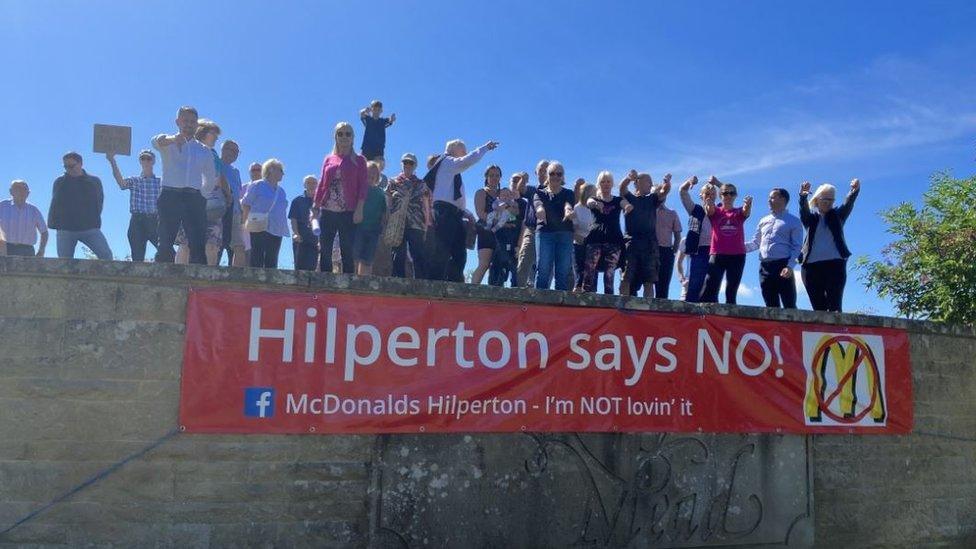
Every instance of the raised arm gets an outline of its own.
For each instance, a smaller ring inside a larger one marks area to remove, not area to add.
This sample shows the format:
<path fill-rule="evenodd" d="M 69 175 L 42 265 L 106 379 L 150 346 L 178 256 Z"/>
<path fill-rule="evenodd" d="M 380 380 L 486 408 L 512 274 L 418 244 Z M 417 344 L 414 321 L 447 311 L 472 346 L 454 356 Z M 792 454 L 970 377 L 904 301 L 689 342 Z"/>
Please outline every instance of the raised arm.
<path fill-rule="evenodd" d="M 490 141 L 484 145 L 476 149 L 463 157 L 458 158 L 445 155 L 442 165 L 442 170 L 449 165 L 452 175 L 462 172 L 477 162 L 489 151 L 493 150 L 498 146 L 498 142 Z"/>
<path fill-rule="evenodd" d="M 692 214 L 695 204 L 690 195 L 690 190 L 698 181 L 697 176 L 692 176 L 681 185 L 679 189 L 679 194 L 681 202 L 686 211 L 689 215 Z"/>
<path fill-rule="evenodd" d="M 838 214 L 841 220 L 844 221 L 849 217 L 860 190 L 860 184 L 859 179 L 856 178 L 851 181 L 850 190 L 847 195 L 843 204 L 838 209 Z"/>
<path fill-rule="evenodd" d="M 632 169 L 621 181 L 619 187 L 618 193 L 622 197 L 629 193 L 629 187 L 632 181 L 636 181 L 638 175 L 637 171 Z"/>
<path fill-rule="evenodd" d="M 799 193 L 799 210 L 801 222 L 805 227 L 809 227 L 815 220 L 809 209 L 809 197 L 811 185 L 808 181 L 804 181 L 801 185 Z"/>
<path fill-rule="evenodd" d="M 746 196 L 744 199 L 744 204 L 742 210 L 743 220 L 750 218 L 752 208 L 753 198 L 750 196 Z"/>
<path fill-rule="evenodd" d="M 664 202 L 667 196 L 671 189 L 671 179 L 672 175 L 668 172 L 663 178 L 663 183 L 658 188 L 656 192 L 659 202 Z"/>
<path fill-rule="evenodd" d="M 114 153 L 106 153 L 106 158 L 109 162 L 111 166 L 114 179 L 116 180 L 118 186 L 122 191 L 128 188 L 117 165 Z"/>

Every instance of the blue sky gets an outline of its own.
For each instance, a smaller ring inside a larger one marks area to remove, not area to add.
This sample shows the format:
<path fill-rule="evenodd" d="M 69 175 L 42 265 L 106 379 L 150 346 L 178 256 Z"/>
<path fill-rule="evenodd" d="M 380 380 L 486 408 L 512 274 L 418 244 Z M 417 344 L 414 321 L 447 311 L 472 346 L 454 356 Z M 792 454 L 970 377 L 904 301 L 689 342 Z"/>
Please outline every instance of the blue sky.
<path fill-rule="evenodd" d="M 876 212 L 901 201 L 919 201 L 932 173 L 944 169 L 962 177 L 972 174 L 976 125 L 976 43 L 972 40 L 976 2 L 371 2 L 152 2 L 0 0 L 0 30 L 5 38 L 0 61 L 7 74 L 0 95 L 7 117 L 0 129 L 0 179 L 28 179 L 32 200 L 46 213 L 63 152 L 74 149 L 85 155 L 87 171 L 102 178 L 107 197 L 102 225 L 117 257 L 127 256 L 128 196 L 116 188 L 106 160 L 91 153 L 93 123 L 132 125 L 135 149 L 147 146 L 150 135 L 172 131 L 177 106 L 192 103 L 242 146 L 238 167 L 274 156 L 285 162 L 288 196 L 299 192 L 302 175 L 318 172 L 337 120 L 355 121 L 357 110 L 376 97 L 399 118 L 388 134 L 387 158 L 440 151 L 448 138 L 460 137 L 473 146 L 493 138 L 503 144 L 465 178 L 470 197 L 481 183 L 480 172 L 490 162 L 499 164 L 505 173 L 531 169 L 540 157 L 563 161 L 569 182 L 610 168 L 619 178 L 629 167 L 650 171 L 656 179 L 669 170 L 678 182 L 693 174 L 718 176 L 757 198 L 757 214 L 765 210 L 764 196 L 773 185 L 795 190 L 803 179 L 846 186 L 852 177 L 860 177 L 864 190 L 846 231 L 855 255 L 877 256 L 889 238 Z M 865 290 L 852 272 L 845 308 L 889 314 L 892 306 Z M 749 257 L 740 303 L 758 304 L 758 259 Z M 138 171 L 134 158 L 119 159 L 124 173 Z M 282 265 L 291 266 L 291 251 L 282 249 Z M 750 235 L 759 215 L 746 224 Z"/>

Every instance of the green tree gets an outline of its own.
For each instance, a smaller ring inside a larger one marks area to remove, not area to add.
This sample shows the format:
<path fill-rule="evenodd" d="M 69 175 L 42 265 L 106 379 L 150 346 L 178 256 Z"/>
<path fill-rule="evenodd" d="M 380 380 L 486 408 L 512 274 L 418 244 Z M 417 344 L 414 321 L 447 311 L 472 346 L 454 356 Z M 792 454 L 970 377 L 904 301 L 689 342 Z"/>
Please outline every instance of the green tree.
<path fill-rule="evenodd" d="M 880 296 L 892 300 L 900 314 L 910 318 L 925 318 L 938 321 L 958 323 L 976 323 L 976 177 L 961 180 L 952 178 L 949 173 L 936 173 L 932 178 L 930 188 L 924 195 L 923 205 L 919 208 L 909 203 L 903 203 L 880 214 L 889 226 L 888 231 L 898 239 L 883 249 L 881 261 L 861 257 L 857 262 L 866 286 L 877 291 Z"/>

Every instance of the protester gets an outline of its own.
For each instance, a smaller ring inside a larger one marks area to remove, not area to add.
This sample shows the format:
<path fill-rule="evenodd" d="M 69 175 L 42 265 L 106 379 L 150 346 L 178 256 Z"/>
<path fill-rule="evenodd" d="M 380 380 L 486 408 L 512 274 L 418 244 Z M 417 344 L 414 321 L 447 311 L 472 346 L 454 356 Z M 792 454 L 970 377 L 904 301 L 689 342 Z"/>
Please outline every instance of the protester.
<path fill-rule="evenodd" d="M 622 199 L 620 204 L 624 213 L 626 234 L 625 239 L 626 266 L 624 274 L 628 294 L 635 297 L 643 286 L 645 298 L 653 298 L 653 285 L 657 278 L 659 270 L 658 242 L 656 235 L 656 214 L 658 206 L 670 190 L 671 174 L 665 174 L 661 187 L 654 189 L 651 175 L 631 170 L 621 182 L 619 194 Z M 637 194 L 632 194 L 629 190 L 629 184 L 635 183 Z"/>
<path fill-rule="evenodd" d="M 510 280 L 513 287 L 517 284 L 516 265 L 516 245 L 522 225 L 522 209 L 519 193 L 509 188 L 501 188 L 498 198 L 493 205 L 493 210 L 488 216 L 487 221 L 490 229 L 495 232 L 496 245 L 490 266 L 488 283 L 493 286 L 500 287 L 504 285 L 505 280 Z"/>
<path fill-rule="evenodd" d="M 198 124 L 198 114 L 195 108 L 184 106 L 179 109 L 176 122 L 180 132 L 174 135 L 159 134 L 152 139 L 153 147 L 160 152 L 162 163 L 162 189 L 157 205 L 159 219 L 158 232 L 159 243 L 155 261 L 173 263 L 175 256 L 173 246 L 180 227 L 184 229 L 188 241 L 190 262 L 196 264 L 206 264 L 206 199 L 218 184 L 217 172 L 212 151 L 194 137 Z"/>
<path fill-rule="evenodd" d="M 538 183 L 537 188 L 528 184 L 528 174 L 523 171 L 523 192 L 522 196 L 526 201 L 526 207 L 524 215 L 524 223 L 525 229 L 522 234 L 518 254 L 518 286 L 528 288 L 534 284 L 537 264 L 536 241 L 536 231 L 537 221 L 535 216 L 534 201 L 535 192 L 544 187 L 549 161 L 544 159 L 538 162 L 535 171 Z"/>
<path fill-rule="evenodd" d="M 466 259 L 465 231 L 463 217 L 466 204 L 463 184 L 460 174 L 481 159 L 487 152 L 495 149 L 499 144 L 491 140 L 469 154 L 463 141 L 459 140 L 452 140 L 445 145 L 445 153 L 438 158 L 423 179 L 432 192 L 434 216 L 432 255 L 428 262 L 428 277 L 434 280 L 444 280 L 458 282 L 464 282 L 464 267 Z"/>
<path fill-rule="evenodd" d="M 421 179 L 416 176 L 417 158 L 413 153 L 405 153 L 401 158 L 402 171 L 387 186 L 388 207 L 391 220 L 399 211 L 402 216 L 402 235 L 398 235 L 399 244 L 392 248 L 392 276 L 402 278 L 406 277 L 406 269 L 408 257 L 412 260 L 414 278 L 425 278 L 426 249 L 425 244 L 426 231 L 432 220 L 430 197 L 430 191 Z M 406 208 L 405 213 L 400 208 Z"/>
<path fill-rule="evenodd" d="M 292 200 L 288 213 L 292 234 L 292 244 L 295 270 L 314 271 L 318 265 L 318 236 L 314 234 L 311 224 L 311 214 L 314 192 L 319 182 L 314 175 L 307 175 L 303 181 L 304 193 Z"/>
<path fill-rule="evenodd" d="M 277 268 L 279 253 L 282 239 L 289 236 L 287 213 L 288 205 L 286 194 L 280 183 L 284 175 L 284 166 L 278 159 L 269 159 L 262 166 L 262 179 L 249 185 L 242 199 L 242 216 L 244 220 L 244 228 L 250 233 L 251 242 L 250 267 Z"/>
<path fill-rule="evenodd" d="M 261 179 L 262 165 L 258 162 L 253 162 L 249 167 L 249 176 L 250 178 L 249 183 L 252 183 L 256 181 Z"/>
<path fill-rule="evenodd" d="M 243 186 L 239 170 L 232 165 L 239 158 L 239 147 L 237 143 L 231 140 L 225 140 L 221 146 L 220 161 L 223 169 L 222 173 L 231 196 L 231 203 L 224 215 L 222 221 L 222 237 L 221 248 L 218 253 L 217 262 L 219 264 L 221 252 L 227 250 L 229 265 L 242 267 L 247 265 L 240 201 L 243 195 Z"/>
<path fill-rule="evenodd" d="M 387 211 L 386 197 L 379 185 L 380 168 L 376 162 L 367 161 L 367 177 L 369 185 L 363 211 L 363 219 L 357 228 L 353 253 L 356 265 L 356 275 L 372 275 L 372 266 L 381 232 L 383 228 Z"/>
<path fill-rule="evenodd" d="M 130 246 L 132 262 L 144 262 L 148 242 L 158 249 L 157 231 L 158 227 L 157 202 L 161 191 L 160 178 L 154 174 L 155 155 L 150 149 L 140 151 L 138 158 L 142 170 L 138 177 L 123 178 L 115 157 L 114 153 L 107 153 L 106 157 L 112 168 L 113 176 L 121 190 L 128 190 L 130 194 L 130 220 L 127 232 L 127 236 Z"/>
<path fill-rule="evenodd" d="M 786 210 L 790 197 L 787 190 L 775 187 L 769 194 L 768 201 L 771 213 L 760 219 L 752 240 L 746 243 L 746 252 L 758 250 L 760 257 L 760 288 L 767 307 L 796 309 L 796 289 L 794 281 L 794 268 L 802 246 L 803 234 L 803 226 L 800 220 Z"/>
<path fill-rule="evenodd" d="M 597 191 L 596 186 L 588 184 L 580 177 L 574 187 L 574 195 L 576 199 L 573 222 L 574 231 L 573 238 L 574 263 L 575 271 L 573 290 L 579 292 L 584 290 L 584 278 L 586 255 L 586 241 L 595 222 L 595 217 L 587 203 L 595 196 Z"/>
<path fill-rule="evenodd" d="M 686 264 L 690 265 L 690 260 L 693 256 L 688 255 L 685 251 L 685 247 L 686 243 L 684 238 L 682 238 L 678 246 L 678 251 L 676 257 L 676 267 L 679 277 L 679 282 L 681 286 L 681 290 L 679 298 L 682 301 L 688 301 L 689 278 L 686 274 Z"/>
<path fill-rule="evenodd" d="M 386 221 L 384 221 L 383 230 L 380 237 L 377 242 L 376 249 L 373 259 L 371 270 L 372 276 L 392 276 L 392 247 L 386 243 L 386 239 L 382 237 L 386 230 Z M 390 181 L 384 171 L 386 166 L 385 158 L 382 156 L 376 156 L 373 160 L 379 167 L 379 180 L 377 187 L 385 193 Z"/>
<path fill-rule="evenodd" d="M 665 206 L 666 194 L 658 207 L 656 214 L 656 234 L 658 241 L 659 265 L 658 278 L 654 285 L 654 297 L 660 299 L 669 299 L 669 289 L 674 269 L 675 255 L 682 237 L 682 227 L 677 212 Z"/>
<path fill-rule="evenodd" d="M 563 188 L 565 176 L 563 165 L 557 161 L 550 161 L 547 168 L 546 187 L 536 191 L 533 204 L 537 222 L 536 227 L 536 237 L 537 264 L 536 289 L 548 289 L 555 276 L 555 290 L 569 290 L 573 263 L 573 220 L 575 213 L 573 209 L 574 198 L 572 190 Z"/>
<path fill-rule="evenodd" d="M 587 205 L 593 213 L 594 225 L 585 242 L 584 282 L 583 287 L 584 291 L 595 292 L 597 285 L 597 273 L 601 264 L 603 267 L 603 285 L 604 293 L 610 295 L 614 293 L 614 274 L 618 266 L 624 242 L 624 238 L 620 228 L 621 204 L 621 197 L 613 195 L 613 175 L 608 171 L 601 171 L 597 177 L 597 190 L 595 196 L 587 200 Z"/>
<path fill-rule="evenodd" d="M 77 243 L 82 241 L 100 260 L 113 260 L 113 254 L 100 228 L 104 197 L 101 180 L 84 172 L 82 156 L 76 152 L 69 152 L 62 157 L 65 174 L 54 181 L 48 220 L 49 227 L 57 230 L 57 252 L 59 258 L 73 258 Z"/>
<path fill-rule="evenodd" d="M 712 176 L 708 183 L 719 187 L 722 204 L 716 207 L 714 198 L 706 199 L 704 206 L 705 213 L 711 222 L 712 232 L 709 266 L 700 300 L 706 303 L 717 303 L 723 276 L 726 282 L 725 293 L 725 304 L 735 304 L 739 285 L 740 285 L 745 263 L 744 222 L 751 214 L 752 197 L 748 196 L 744 199 L 742 208 L 735 207 L 734 202 L 737 195 L 737 189 L 733 184 L 722 183 Z"/>
<path fill-rule="evenodd" d="M 331 251 L 337 234 L 341 253 L 342 273 L 353 274 L 355 266 L 353 252 L 356 227 L 363 219 L 363 210 L 368 188 L 366 159 L 353 150 L 354 133 L 351 125 L 346 122 L 340 122 L 335 126 L 333 151 L 324 159 L 320 180 L 314 198 L 314 210 L 320 217 L 320 270 L 327 273 L 332 272 L 333 262 Z"/>
<path fill-rule="evenodd" d="M 386 128 L 390 127 L 396 120 L 396 113 L 392 114 L 389 118 L 382 117 L 383 106 L 382 102 L 378 100 L 373 100 L 369 107 L 365 108 L 360 111 L 360 117 L 361 121 L 365 127 L 361 148 L 362 154 L 367 160 L 373 160 L 377 157 L 382 157 L 384 153 L 386 137 Z"/>
<path fill-rule="evenodd" d="M 846 279 L 846 262 L 851 253 L 846 244 L 843 228 L 852 210 L 860 189 L 859 179 L 852 179 L 850 190 L 841 206 L 834 208 L 836 190 L 833 185 L 825 184 L 818 187 L 808 202 L 806 198 L 810 191 L 810 182 L 803 182 L 800 192 L 800 218 L 807 231 L 802 246 L 800 257 L 802 279 L 813 310 L 842 312 L 842 302 Z"/>
<path fill-rule="evenodd" d="M 703 204 L 709 200 L 714 201 L 716 192 L 715 186 L 707 182 L 700 191 L 700 197 L 702 204 L 695 204 L 690 195 L 690 190 L 698 181 L 697 177 L 693 176 L 680 185 L 679 193 L 681 202 L 689 216 L 688 225 L 688 230 L 684 239 L 685 243 L 682 249 L 690 259 L 690 263 L 687 281 L 686 302 L 699 302 L 705 279 L 707 274 L 710 255 L 712 227 L 710 221 L 706 215 Z"/>
<path fill-rule="evenodd" d="M 29 256 L 44 257 L 46 247 L 48 240 L 48 228 L 40 211 L 35 205 L 27 202 L 30 191 L 28 184 L 22 180 L 13 180 L 10 186 L 11 199 L 0 201 L 0 252 L 9 256 Z M 34 246 L 40 234 L 40 243 L 35 254 Z"/>
<path fill-rule="evenodd" d="M 493 210 L 494 203 L 499 195 L 502 173 L 499 166 L 491 165 L 486 170 L 484 174 L 484 186 L 476 191 L 474 199 L 475 204 L 477 243 L 478 264 L 472 275 L 471 283 L 480 284 L 488 270 L 497 244 L 494 231 L 486 226 L 487 217 Z"/>

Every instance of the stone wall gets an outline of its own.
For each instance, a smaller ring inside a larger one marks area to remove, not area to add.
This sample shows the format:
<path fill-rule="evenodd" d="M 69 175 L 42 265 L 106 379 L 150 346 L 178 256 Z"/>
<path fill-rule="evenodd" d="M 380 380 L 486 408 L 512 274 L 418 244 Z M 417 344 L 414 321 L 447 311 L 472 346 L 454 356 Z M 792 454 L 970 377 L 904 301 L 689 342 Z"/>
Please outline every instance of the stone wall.
<path fill-rule="evenodd" d="M 635 435 L 213 436 L 180 434 L 176 429 L 186 296 L 189 285 L 297 291 L 326 288 L 344 292 L 406 294 L 442 299 L 499 300 L 600 307 L 651 308 L 643 299 L 489 288 L 450 284 L 285 272 L 112 262 L 0 258 L 0 533 L 0 546 L 382 546 L 651 546 L 673 547 L 768 544 L 851 546 L 976 546 L 976 385 L 973 374 L 976 334 L 973 330 L 885 318 L 706 305 L 708 314 L 854 325 L 897 326 L 909 329 L 915 386 L 916 429 L 911 436 Z M 702 312 L 697 306 L 668 302 L 653 305 L 656 310 Z"/>

